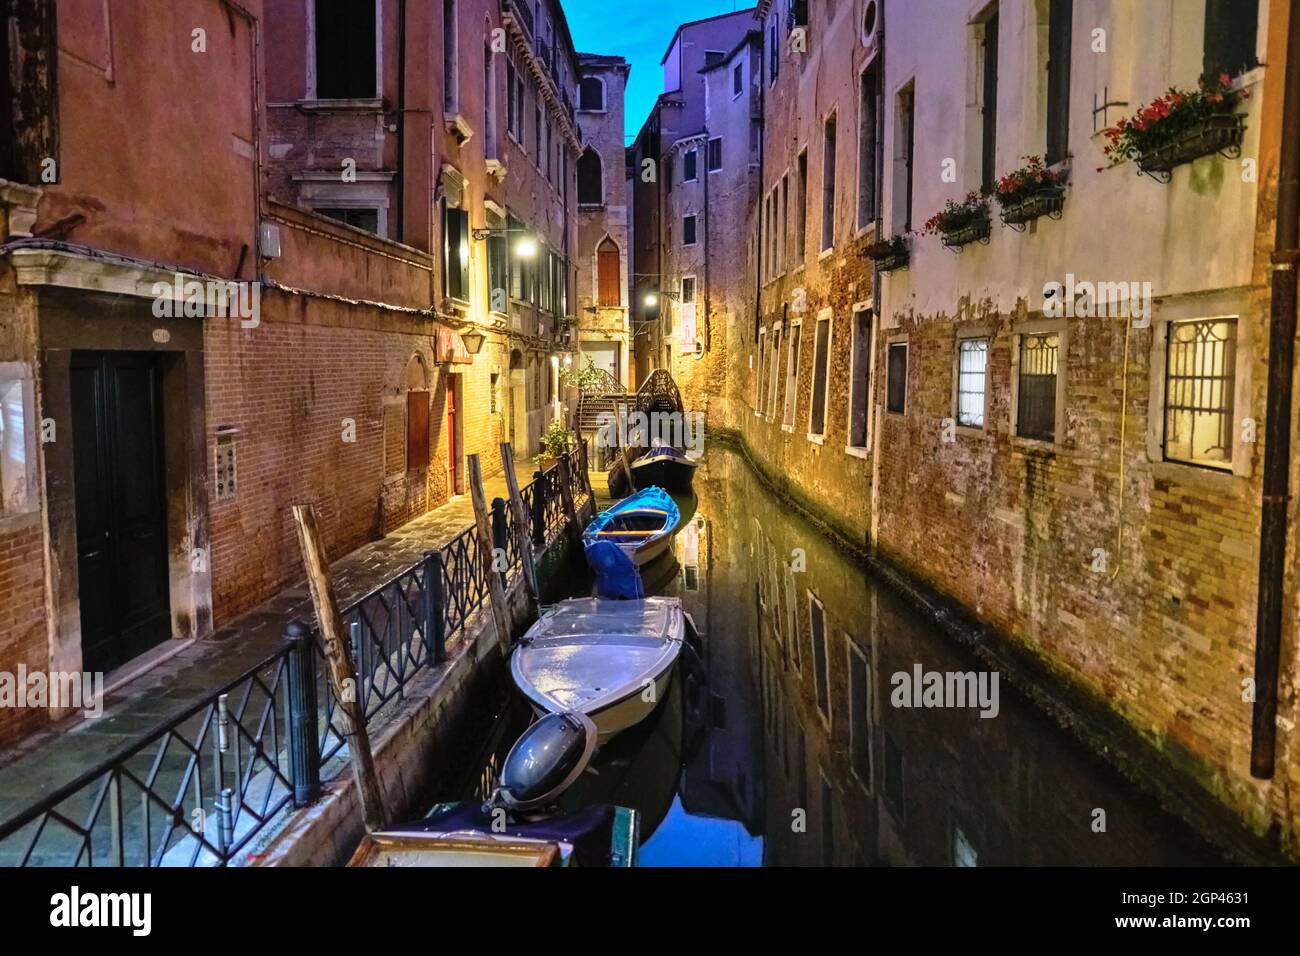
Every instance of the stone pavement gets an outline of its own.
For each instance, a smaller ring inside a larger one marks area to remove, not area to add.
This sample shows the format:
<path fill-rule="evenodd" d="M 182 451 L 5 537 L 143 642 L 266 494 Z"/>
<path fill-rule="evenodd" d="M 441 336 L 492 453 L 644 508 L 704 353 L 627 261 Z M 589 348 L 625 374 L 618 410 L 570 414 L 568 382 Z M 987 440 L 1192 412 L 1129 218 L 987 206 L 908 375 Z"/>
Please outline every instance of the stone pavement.
<path fill-rule="evenodd" d="M 123 747 L 208 696 L 216 688 L 236 678 L 272 654 L 281 644 L 286 623 L 296 616 L 313 623 L 315 614 L 304 581 L 283 591 L 250 612 L 227 623 L 210 637 L 195 642 L 107 696 L 102 715 L 94 719 L 73 716 L 0 752 L 0 822 Z M 474 521 L 471 496 L 462 495 L 332 563 L 331 574 L 340 607 L 344 608 L 463 531 Z M 485 498 L 507 497 L 505 476 L 485 479 Z M 516 463 L 521 488 L 533 480 L 534 462 Z M 603 483 L 603 475 L 592 475 L 593 483 Z"/>

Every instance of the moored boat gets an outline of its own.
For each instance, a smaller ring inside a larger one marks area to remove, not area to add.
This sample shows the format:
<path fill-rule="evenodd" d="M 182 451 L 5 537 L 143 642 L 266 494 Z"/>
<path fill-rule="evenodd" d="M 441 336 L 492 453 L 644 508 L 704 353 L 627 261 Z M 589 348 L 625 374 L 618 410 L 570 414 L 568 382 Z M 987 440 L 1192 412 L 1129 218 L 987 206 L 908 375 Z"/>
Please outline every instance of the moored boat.
<path fill-rule="evenodd" d="M 589 549 L 594 544 L 605 542 L 614 544 L 638 566 L 646 563 L 661 554 L 667 549 L 680 517 L 678 506 L 666 492 L 656 486 L 637 492 L 596 516 L 584 532 L 583 537 L 584 545 Z"/>
<path fill-rule="evenodd" d="M 685 617 L 678 598 L 654 597 L 621 601 L 590 598 L 567 600 L 549 610 L 525 635 L 511 657 L 511 672 L 514 682 L 538 714 L 575 712 L 586 715 L 595 725 L 601 743 L 646 718 L 666 695 L 685 637 Z"/>
<path fill-rule="evenodd" d="M 630 467 L 633 484 L 639 489 L 656 486 L 675 492 L 685 492 L 690 490 L 698 463 L 690 458 L 681 450 L 667 446 L 658 446 L 651 449 L 631 463 Z"/>

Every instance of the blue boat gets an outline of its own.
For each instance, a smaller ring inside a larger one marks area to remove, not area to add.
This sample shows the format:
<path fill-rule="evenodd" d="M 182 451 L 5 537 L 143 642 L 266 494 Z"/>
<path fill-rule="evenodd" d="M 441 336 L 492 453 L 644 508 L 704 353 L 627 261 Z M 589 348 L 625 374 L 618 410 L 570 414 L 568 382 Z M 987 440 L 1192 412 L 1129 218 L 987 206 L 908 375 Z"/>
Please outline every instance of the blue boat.
<path fill-rule="evenodd" d="M 666 492 L 657 487 L 650 487 L 630 496 L 595 517 L 582 536 L 588 561 L 598 577 L 598 590 L 601 596 L 613 598 L 638 598 L 644 596 L 638 569 L 666 551 L 680 518 L 678 506 Z"/>

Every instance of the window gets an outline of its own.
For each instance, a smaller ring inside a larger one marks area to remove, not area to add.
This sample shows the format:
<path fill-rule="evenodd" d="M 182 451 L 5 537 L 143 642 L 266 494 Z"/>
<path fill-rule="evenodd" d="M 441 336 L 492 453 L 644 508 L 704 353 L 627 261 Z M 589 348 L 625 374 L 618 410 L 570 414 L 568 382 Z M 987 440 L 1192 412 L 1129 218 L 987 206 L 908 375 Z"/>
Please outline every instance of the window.
<path fill-rule="evenodd" d="M 469 301 L 469 261 L 470 257 L 469 236 L 469 216 L 466 210 L 447 206 L 444 210 L 444 294 L 454 299 Z"/>
<path fill-rule="evenodd" d="M 851 771 L 869 793 L 872 785 L 871 688 L 867 658 L 851 638 L 846 636 L 848 651 L 848 676 L 850 759 Z"/>
<path fill-rule="evenodd" d="M 893 209 L 893 229 L 895 233 L 910 232 L 913 227 L 914 165 L 915 153 L 915 87 L 910 84 L 898 93 L 896 104 L 895 135 L 895 147 L 893 177 L 895 187 Z"/>
<path fill-rule="evenodd" d="M 737 64 L 733 69 L 732 81 L 733 89 L 733 99 L 740 96 L 743 92 L 744 80 L 744 62 Z"/>
<path fill-rule="evenodd" d="M 832 248 L 835 236 L 834 225 L 836 181 L 836 117 L 832 114 L 826 121 L 824 129 L 822 229 L 822 240 L 821 247 L 823 251 Z"/>
<path fill-rule="evenodd" d="M 693 148 L 685 152 L 683 158 L 683 173 L 682 178 L 683 182 L 688 182 L 697 180 L 698 176 L 697 171 L 697 150 Z"/>
<path fill-rule="evenodd" d="M 886 408 L 888 412 L 901 414 L 905 412 L 908 362 L 908 346 L 906 342 L 894 342 L 888 346 L 887 359 Z"/>
<path fill-rule="evenodd" d="M 594 206 L 603 205 L 603 168 L 600 155 L 591 147 L 587 147 L 579 158 L 577 165 L 577 189 L 579 205 Z"/>
<path fill-rule="evenodd" d="M 704 62 L 706 68 L 712 67 L 722 62 L 726 59 L 726 52 L 717 50 L 706 50 Z"/>
<path fill-rule="evenodd" d="M 1229 318 L 1169 323 L 1166 351 L 1164 457 L 1168 460 L 1212 468 L 1229 469 L 1232 463 L 1234 428 L 1235 352 L 1237 319 Z"/>
<path fill-rule="evenodd" d="M 450 116 L 459 113 L 458 102 L 458 50 L 457 7 L 456 0 L 443 0 L 443 59 L 445 112 Z"/>
<path fill-rule="evenodd" d="M 1069 105 L 1071 66 L 1072 22 L 1073 0 L 1050 0 L 1048 31 L 1046 146 L 1046 163 L 1051 166 L 1068 158 Z"/>
<path fill-rule="evenodd" d="M 30 368 L 24 363 L 0 362 L 0 516 L 24 513 L 35 509 L 38 505 L 35 462 L 36 422 L 34 407 L 34 392 Z"/>
<path fill-rule="evenodd" d="M 429 437 L 431 393 L 425 389 L 407 391 L 407 421 L 406 460 L 407 472 L 427 468 L 430 461 L 430 442 Z"/>
<path fill-rule="evenodd" d="M 681 301 L 688 304 L 696 302 L 696 277 L 692 275 L 682 277 L 682 282 Z"/>
<path fill-rule="evenodd" d="M 985 338 L 964 338 L 958 340 L 957 359 L 957 424 L 965 427 L 983 428 L 985 424 L 986 386 L 989 340 Z"/>
<path fill-rule="evenodd" d="M 827 316 L 819 319 L 816 326 L 814 361 L 814 371 L 812 383 L 812 405 L 809 430 L 811 436 L 823 436 L 825 432 L 829 379 L 828 371 L 831 340 L 831 318 Z"/>
<path fill-rule="evenodd" d="M 810 617 L 810 633 L 812 645 L 816 700 L 817 707 L 825 722 L 829 725 L 831 715 L 829 693 L 829 662 L 826 643 L 826 626 L 824 605 L 809 591 Z"/>
<path fill-rule="evenodd" d="M 523 231 L 523 222 L 512 216 L 508 220 L 507 252 L 509 257 L 508 265 L 510 277 L 510 296 L 515 299 L 522 300 L 527 299 L 527 260 L 516 256 L 514 251 L 517 238 Z"/>
<path fill-rule="evenodd" d="M 774 14 L 770 20 L 769 31 L 769 50 L 770 54 L 769 67 L 769 85 L 774 84 L 779 74 L 779 64 L 780 46 L 778 42 L 776 17 Z"/>
<path fill-rule="evenodd" d="M 998 81 L 999 15 L 995 4 L 990 15 L 983 23 L 981 46 L 982 53 L 981 84 L 981 184 L 985 190 L 992 190 L 996 179 L 996 138 Z"/>
<path fill-rule="evenodd" d="M 696 233 L 697 225 L 697 218 L 695 214 L 683 216 L 683 244 L 687 246 L 695 245 L 697 241 Z"/>
<path fill-rule="evenodd" d="M 799 154 L 797 165 L 797 174 L 796 247 L 797 262 L 802 263 L 806 260 L 806 244 L 808 201 L 808 157 L 806 149 Z"/>
<path fill-rule="evenodd" d="M 1017 400 L 1017 436 L 1044 441 L 1055 441 L 1059 334 L 1046 332 L 1020 335 L 1019 347 L 1018 395 Z"/>
<path fill-rule="evenodd" d="M 490 373 L 489 404 L 489 414 L 495 414 L 499 413 L 499 386 L 500 374 L 497 370 Z"/>
<path fill-rule="evenodd" d="M 605 110 L 605 89 L 603 81 L 597 77 L 586 77 L 581 80 L 579 95 L 579 109 L 583 111 L 600 112 Z"/>
<path fill-rule="evenodd" d="M 516 68 L 512 60 L 507 60 L 507 131 L 518 142 L 522 144 L 523 138 L 523 125 L 525 101 L 525 91 L 523 77 Z"/>
<path fill-rule="evenodd" d="M 319 214 L 343 223 L 375 234 L 379 234 L 379 210 L 375 208 L 353 207 L 314 207 L 313 211 Z"/>
<path fill-rule="evenodd" d="M 768 366 L 768 394 L 765 407 L 768 420 L 772 419 L 775 414 L 779 383 L 779 362 L 782 333 L 781 329 L 778 325 L 774 330 L 770 340 Z"/>
<path fill-rule="evenodd" d="M 376 6 L 371 0 L 315 0 L 314 15 L 315 45 L 315 97 L 321 99 L 372 99 L 378 96 L 376 67 L 377 35 L 375 22 Z"/>
<path fill-rule="evenodd" d="M 707 147 L 707 167 L 710 172 L 722 170 L 722 140 L 719 136 L 718 138 L 709 139 Z"/>
<path fill-rule="evenodd" d="M 484 108 L 484 123 L 485 137 L 484 154 L 486 159 L 499 159 L 501 155 L 499 143 L 499 131 L 496 100 L 497 94 L 495 77 L 496 69 L 496 57 L 488 46 L 483 49 L 484 70 L 483 75 L 485 93 L 483 98 Z"/>
<path fill-rule="evenodd" d="M 1214 76 L 1224 73 L 1234 76 L 1258 65 L 1256 51 L 1259 11 L 1259 0 L 1206 0 L 1205 11 L 1204 73 Z"/>
<path fill-rule="evenodd" d="M 792 428 L 794 423 L 797 403 L 797 387 L 800 362 L 801 333 L 802 329 L 801 324 L 796 322 L 791 324 L 788 346 L 783 423 L 783 427 Z"/>
<path fill-rule="evenodd" d="M 753 406 L 757 414 L 762 414 L 763 390 L 763 371 L 766 358 L 766 329 L 760 328 L 758 333 L 757 352 L 757 365 L 754 376 L 755 388 L 753 402 Z"/>
<path fill-rule="evenodd" d="M 504 232 L 504 222 L 498 217 L 489 216 L 488 223 L 489 227 L 497 231 L 490 235 L 487 241 L 489 310 L 503 313 L 507 311 L 507 298 L 510 282 L 509 270 L 508 237 Z"/>
<path fill-rule="evenodd" d="M 861 73 L 859 95 L 859 142 L 857 224 L 858 228 L 864 228 L 876 217 L 877 201 L 876 179 L 878 162 L 878 96 L 875 69 L 868 69 Z"/>
<path fill-rule="evenodd" d="M 621 284 L 621 265 L 618 247 L 610 238 L 606 237 L 597 248 L 598 289 L 597 306 L 604 308 L 616 308 L 622 305 Z"/>
<path fill-rule="evenodd" d="M 870 380 L 872 364 L 871 341 L 873 313 L 871 309 L 860 309 L 854 313 L 851 364 L 851 375 L 849 387 L 848 447 L 864 450 L 869 444 Z"/>
<path fill-rule="evenodd" d="M 784 273 L 788 267 L 787 262 L 787 243 L 789 228 L 789 177 L 787 173 L 782 178 L 779 188 L 779 214 L 778 229 L 776 234 L 777 242 L 776 262 L 780 272 Z"/>

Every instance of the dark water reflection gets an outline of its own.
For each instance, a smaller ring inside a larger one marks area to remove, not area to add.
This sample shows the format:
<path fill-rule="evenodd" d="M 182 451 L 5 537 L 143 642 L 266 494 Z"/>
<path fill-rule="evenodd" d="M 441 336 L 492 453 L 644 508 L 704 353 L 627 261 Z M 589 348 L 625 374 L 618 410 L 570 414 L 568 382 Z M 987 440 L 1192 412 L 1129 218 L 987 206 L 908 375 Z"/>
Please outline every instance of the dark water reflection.
<path fill-rule="evenodd" d="M 697 686 L 679 671 L 672 695 L 649 721 L 610 744 L 567 798 L 571 804 L 602 800 L 636 806 L 642 813 L 642 865 L 1171 865 L 1221 862 L 1206 845 L 1073 741 L 1002 682 L 997 717 L 982 720 L 977 709 L 891 707 L 891 675 L 921 666 L 928 672 L 977 672 L 981 666 L 768 491 L 739 456 L 715 445 L 697 476 L 698 508 L 676 537 L 678 572 L 662 591 L 680 596 L 701 630 L 707 685 Z M 528 717 L 516 704 L 502 724 L 501 746 L 507 748 Z M 801 552 L 805 571 L 790 569 Z"/>

